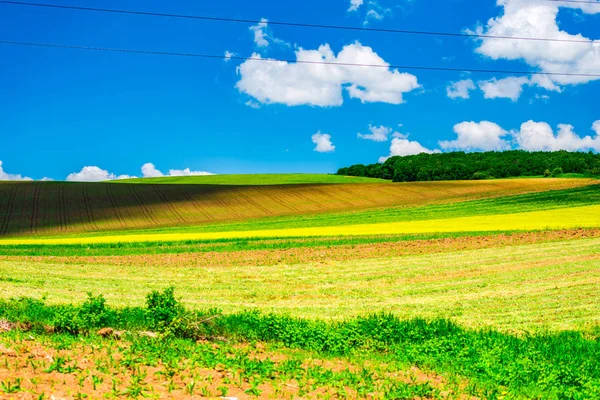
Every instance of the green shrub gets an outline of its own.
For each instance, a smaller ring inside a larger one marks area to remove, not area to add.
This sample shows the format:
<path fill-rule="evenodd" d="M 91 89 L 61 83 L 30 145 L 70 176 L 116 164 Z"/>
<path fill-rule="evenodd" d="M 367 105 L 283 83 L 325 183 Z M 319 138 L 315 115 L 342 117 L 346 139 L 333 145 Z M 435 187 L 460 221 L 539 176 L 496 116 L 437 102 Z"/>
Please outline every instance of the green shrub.
<path fill-rule="evenodd" d="M 178 300 L 174 296 L 174 288 L 172 287 L 167 288 L 161 293 L 157 291 L 153 291 L 146 296 L 146 318 L 151 328 L 154 329 L 163 331 L 167 329 L 176 318 L 184 313 L 184 308 L 180 305 Z"/>
<path fill-rule="evenodd" d="M 108 326 L 110 317 L 110 313 L 106 306 L 106 301 L 102 294 L 95 296 L 88 292 L 88 297 L 80 309 L 78 315 L 81 325 L 87 328 L 95 328 Z"/>
<path fill-rule="evenodd" d="M 559 167 L 558 167 L 554 169 L 553 168 L 551 175 L 553 177 L 557 177 L 563 175 L 564 173 L 563 169 Z"/>
<path fill-rule="evenodd" d="M 482 172 L 475 172 L 473 175 L 472 179 L 475 180 L 482 180 L 491 179 L 493 178 L 488 171 L 484 171 Z"/>
<path fill-rule="evenodd" d="M 55 331 L 61 333 L 68 333 L 74 335 L 79 334 L 84 328 L 79 317 L 79 310 L 69 306 L 58 309 L 56 312 L 53 326 Z"/>

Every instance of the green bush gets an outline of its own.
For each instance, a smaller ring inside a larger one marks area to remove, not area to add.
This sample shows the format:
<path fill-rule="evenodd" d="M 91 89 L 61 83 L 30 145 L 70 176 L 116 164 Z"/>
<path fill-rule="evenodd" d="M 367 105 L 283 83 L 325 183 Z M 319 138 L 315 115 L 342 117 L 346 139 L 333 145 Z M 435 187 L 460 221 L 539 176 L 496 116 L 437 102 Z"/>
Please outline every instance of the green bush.
<path fill-rule="evenodd" d="M 153 291 L 146 296 L 146 318 L 152 330 L 153 329 L 163 331 L 169 328 L 169 327 L 176 318 L 184 313 L 184 308 L 180 305 L 178 300 L 174 296 L 174 287 L 170 287 L 165 289 L 162 293 L 157 291 Z"/>
<path fill-rule="evenodd" d="M 72 306 L 64 306 L 58 309 L 55 315 L 53 324 L 55 331 L 64 333 L 77 334 L 83 332 L 87 332 L 95 328 L 107 327 L 111 319 L 111 312 L 106 306 L 106 301 L 102 294 L 95 296 L 88 291 L 86 300 L 79 309 Z"/>
<path fill-rule="evenodd" d="M 480 180 L 491 179 L 494 177 L 487 171 L 483 171 L 485 172 L 475 172 L 472 178 L 474 180 Z"/>
<path fill-rule="evenodd" d="M 557 177 L 563 175 L 564 173 L 563 169 L 561 167 L 557 167 L 552 170 L 551 175 L 553 177 Z"/>

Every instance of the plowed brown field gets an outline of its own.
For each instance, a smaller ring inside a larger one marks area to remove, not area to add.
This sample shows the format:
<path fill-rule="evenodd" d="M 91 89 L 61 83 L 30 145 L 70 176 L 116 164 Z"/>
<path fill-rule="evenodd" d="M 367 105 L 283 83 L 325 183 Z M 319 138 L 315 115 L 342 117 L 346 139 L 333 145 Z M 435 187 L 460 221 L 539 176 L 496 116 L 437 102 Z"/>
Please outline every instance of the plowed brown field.
<path fill-rule="evenodd" d="M 0 182 L 0 236 L 19 234 L 48 234 L 105 231 L 199 225 L 210 223 L 266 217 L 397 206 L 407 206 L 468 200 L 578 187 L 590 184 L 593 180 L 581 179 L 516 179 L 514 180 L 470 181 L 363 184 L 316 184 L 260 186 L 125 184 L 98 183 L 32 182 Z"/>

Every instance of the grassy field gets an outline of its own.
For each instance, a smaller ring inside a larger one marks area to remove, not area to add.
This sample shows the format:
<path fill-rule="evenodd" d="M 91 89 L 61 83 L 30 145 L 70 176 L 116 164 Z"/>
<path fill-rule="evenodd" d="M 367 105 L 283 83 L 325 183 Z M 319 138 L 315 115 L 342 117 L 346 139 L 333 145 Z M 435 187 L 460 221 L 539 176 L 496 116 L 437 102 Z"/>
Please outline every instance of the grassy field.
<path fill-rule="evenodd" d="M 143 304 L 145 292 L 175 285 L 185 304 L 195 308 L 217 307 L 229 312 L 251 309 L 288 313 L 297 316 L 315 318 L 336 318 L 369 314 L 373 311 L 390 311 L 402 317 L 422 317 L 451 318 L 464 326 L 477 327 L 489 326 L 505 330 L 518 329 L 587 329 L 600 321 L 600 238 L 507 246 L 500 241 L 491 247 L 462 251 L 449 245 L 436 252 L 428 252 L 425 245 L 411 254 L 399 257 L 371 255 L 371 259 L 335 261 L 332 256 L 312 263 L 263 265 L 256 259 L 256 265 L 222 266 L 217 262 L 210 266 L 196 267 L 194 261 L 182 265 L 175 257 L 154 258 L 153 256 L 86 263 L 84 258 L 71 263 L 57 262 L 51 260 L 0 260 L 0 297 L 4 298 L 26 294 L 36 297 L 46 296 L 50 303 L 80 302 L 86 292 L 104 293 L 111 305 L 130 306 Z"/>
<path fill-rule="evenodd" d="M 183 184 L 206 185 L 275 185 L 298 184 L 328 184 L 351 183 L 392 183 L 389 181 L 381 179 L 360 177 L 350 177 L 338 175 L 326 174 L 234 174 L 230 175 L 217 175 L 195 176 L 143 178 L 130 179 L 115 181 L 115 183 L 165 184 Z"/>
<path fill-rule="evenodd" d="M 165 229 L 171 227 L 215 226 L 224 222 L 249 221 L 280 216 L 302 216 L 344 211 L 370 210 L 393 207 L 405 207 L 463 201 L 551 190 L 574 188 L 587 186 L 597 181 L 582 179 L 528 179 L 481 182 L 440 182 L 397 184 L 322 184 L 249 186 L 221 185 L 143 185 L 135 184 L 40 182 L 0 183 L 0 236 L 65 236 L 71 234 L 107 232 L 127 232 L 137 229 Z"/>
<path fill-rule="evenodd" d="M 187 183 L 0 184 L 0 227 L 5 235 L 0 240 L 0 353 L 7 361 L 0 363 L 0 398 L 85 398 L 212 398 L 222 396 L 244 398 L 334 398 L 405 399 L 596 398 L 600 397 L 600 201 L 600 185 L 593 179 L 516 179 L 475 182 L 304 184 L 277 181 L 278 185 L 236 185 L 227 180 L 196 185 Z"/>

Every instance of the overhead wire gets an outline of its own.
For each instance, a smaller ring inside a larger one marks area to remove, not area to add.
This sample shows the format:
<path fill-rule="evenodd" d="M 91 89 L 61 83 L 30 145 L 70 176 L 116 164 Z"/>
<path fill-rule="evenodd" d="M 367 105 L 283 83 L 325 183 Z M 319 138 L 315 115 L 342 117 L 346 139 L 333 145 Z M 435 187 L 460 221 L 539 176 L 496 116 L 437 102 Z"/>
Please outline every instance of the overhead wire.
<path fill-rule="evenodd" d="M 563 76 L 594 78 L 600 78 L 600 74 L 557 72 L 529 71 L 490 69 L 439 67 L 412 65 L 387 64 L 372 64 L 302 60 L 296 60 L 272 58 L 253 57 L 249 57 L 234 55 L 219 55 L 213 54 L 160 51 L 136 49 L 130 49 L 76 45 L 19 41 L 5 40 L 0 40 L 0 44 L 52 48 L 71 49 L 136 54 L 198 58 L 245 61 L 291 63 L 313 65 L 321 65 L 351 67 L 376 68 L 381 68 L 403 70 L 449 71 L 455 72 L 487 73 L 517 75 L 530 75 Z"/>
<path fill-rule="evenodd" d="M 589 44 L 591 40 L 585 39 L 547 38 L 537 37 L 512 36 L 483 34 L 468 32 L 450 32 L 423 30 L 395 29 L 344 25 L 335 25 L 272 20 L 236 18 L 201 15 L 181 14 L 119 9 L 65 5 L 46 3 L 40 3 L 9 0 L 0 0 L 0 4 L 59 9 L 83 11 L 158 17 L 200 20 L 218 22 L 222 22 L 252 24 L 266 23 L 272 25 L 307 28 L 354 31 L 419 35 L 436 36 L 510 40 L 531 41 L 563 42 L 568 43 L 580 43 Z M 587 3 L 600 5 L 600 2 L 583 0 L 543 0 L 545 1 L 579 3 Z"/>

